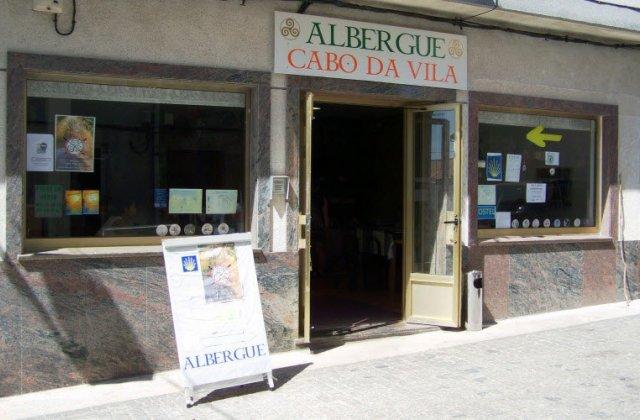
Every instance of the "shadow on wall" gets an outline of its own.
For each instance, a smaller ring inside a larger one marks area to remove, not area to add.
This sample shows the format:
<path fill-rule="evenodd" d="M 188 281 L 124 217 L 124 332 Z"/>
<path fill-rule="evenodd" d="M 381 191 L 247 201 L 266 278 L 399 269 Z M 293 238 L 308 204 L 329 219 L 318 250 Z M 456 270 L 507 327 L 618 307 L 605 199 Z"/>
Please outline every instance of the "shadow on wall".
<path fill-rule="evenodd" d="M 30 262 L 24 266 L 2 263 L 6 280 L 0 289 L 9 309 L 0 312 L 2 324 L 7 339 L 0 342 L 14 357 L 13 361 L 7 360 L 1 369 L 0 396 L 52 388 L 86 382 L 92 382 L 152 372 L 152 366 L 146 357 L 142 342 L 149 324 L 155 320 L 147 318 L 145 288 L 146 268 L 132 262 L 102 261 L 102 267 L 95 268 L 95 260 L 91 264 L 91 269 L 81 261 Z M 173 345 L 173 336 L 167 339 Z M 94 275 L 102 273 L 99 279 Z"/>

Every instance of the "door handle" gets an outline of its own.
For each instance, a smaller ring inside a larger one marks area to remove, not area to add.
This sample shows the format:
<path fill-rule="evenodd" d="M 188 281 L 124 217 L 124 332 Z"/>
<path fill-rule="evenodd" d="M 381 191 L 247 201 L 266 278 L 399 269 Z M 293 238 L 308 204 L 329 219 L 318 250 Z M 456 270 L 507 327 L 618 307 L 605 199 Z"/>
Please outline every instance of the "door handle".
<path fill-rule="evenodd" d="M 454 220 L 445 221 L 442 223 L 447 224 L 452 224 L 456 226 L 458 226 L 459 222 L 459 220 L 457 216 L 454 219 Z"/>

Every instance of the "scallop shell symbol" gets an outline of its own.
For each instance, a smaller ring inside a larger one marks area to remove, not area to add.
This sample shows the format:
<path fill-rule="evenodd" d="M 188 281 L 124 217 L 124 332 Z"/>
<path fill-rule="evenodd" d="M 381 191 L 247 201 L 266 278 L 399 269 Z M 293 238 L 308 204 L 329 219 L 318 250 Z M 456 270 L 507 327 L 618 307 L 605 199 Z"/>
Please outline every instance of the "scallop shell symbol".
<path fill-rule="evenodd" d="M 300 34 L 300 27 L 298 22 L 294 19 L 290 17 L 286 17 L 281 23 L 280 28 L 280 32 L 283 37 L 287 39 L 292 40 L 296 39 Z"/>
<path fill-rule="evenodd" d="M 501 165 L 499 161 L 495 159 L 491 159 L 488 163 L 487 172 L 492 178 L 496 178 L 500 175 L 501 171 Z"/>
<path fill-rule="evenodd" d="M 464 48 L 462 43 L 460 40 L 454 39 L 449 43 L 448 54 L 454 58 L 460 58 L 464 53 Z"/>
<path fill-rule="evenodd" d="M 195 257 L 185 257 L 187 258 L 183 258 L 183 265 L 184 271 L 190 272 L 191 271 L 195 271 L 197 267 L 197 263 Z"/>

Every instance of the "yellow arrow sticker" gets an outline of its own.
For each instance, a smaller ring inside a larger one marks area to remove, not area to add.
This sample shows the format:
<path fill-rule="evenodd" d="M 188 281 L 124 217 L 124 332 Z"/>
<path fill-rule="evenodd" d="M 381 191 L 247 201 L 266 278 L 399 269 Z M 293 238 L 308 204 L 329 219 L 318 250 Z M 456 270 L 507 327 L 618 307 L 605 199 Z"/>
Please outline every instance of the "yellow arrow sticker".
<path fill-rule="evenodd" d="M 543 148 L 546 146 L 546 142 L 558 142 L 562 140 L 562 135 L 558 134 L 543 133 L 544 127 L 543 125 L 539 125 L 530 131 L 526 135 L 527 140 L 528 140 L 537 146 Z"/>

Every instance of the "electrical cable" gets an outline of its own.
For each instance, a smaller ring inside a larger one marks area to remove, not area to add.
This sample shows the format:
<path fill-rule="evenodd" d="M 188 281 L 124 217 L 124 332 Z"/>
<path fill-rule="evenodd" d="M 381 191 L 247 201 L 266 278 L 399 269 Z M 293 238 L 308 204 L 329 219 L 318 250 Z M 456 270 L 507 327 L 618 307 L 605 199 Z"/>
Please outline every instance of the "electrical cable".
<path fill-rule="evenodd" d="M 74 32 L 75 28 L 76 22 L 77 7 L 76 0 L 72 0 L 72 16 L 71 27 L 69 31 L 67 32 L 61 32 L 58 26 L 58 14 L 54 14 L 54 27 L 57 34 L 62 36 L 66 36 L 70 35 Z"/>
<path fill-rule="evenodd" d="M 622 8 L 633 11 L 637 13 L 640 13 L 640 8 L 623 4 L 618 4 L 605 1 L 597 0 L 584 0 L 584 1 L 600 5 Z"/>
<path fill-rule="evenodd" d="M 626 256 L 624 248 L 625 242 L 624 236 L 625 222 L 624 214 L 623 199 L 622 178 L 620 174 L 618 174 L 618 205 L 619 215 L 620 237 L 620 256 L 623 267 L 622 268 L 622 281 L 623 291 L 627 306 L 629 305 L 631 300 L 629 287 L 627 275 L 627 267 Z"/>
<path fill-rule="evenodd" d="M 461 29 L 468 28 L 494 31 L 498 31 L 548 40 L 561 41 L 573 43 L 616 48 L 635 49 L 640 49 L 640 44 L 618 43 L 609 43 L 570 36 L 545 33 L 534 32 L 522 29 L 518 29 L 476 22 L 471 22 L 458 18 L 449 18 L 413 12 L 352 3 L 341 0 L 304 0 L 304 4 L 309 3 L 326 4 L 344 8 L 377 13 L 384 13 L 395 14 L 407 17 L 417 18 L 435 22 L 448 23 L 458 27 Z M 286 1 L 301 1 L 299 0 L 283 0 Z"/>
<path fill-rule="evenodd" d="M 461 19 L 464 21 L 478 17 L 489 13 L 495 11 L 498 6 L 498 0 L 495 0 L 494 5 L 491 9 L 474 15 L 463 18 Z"/>

